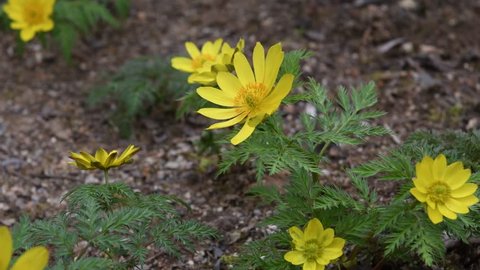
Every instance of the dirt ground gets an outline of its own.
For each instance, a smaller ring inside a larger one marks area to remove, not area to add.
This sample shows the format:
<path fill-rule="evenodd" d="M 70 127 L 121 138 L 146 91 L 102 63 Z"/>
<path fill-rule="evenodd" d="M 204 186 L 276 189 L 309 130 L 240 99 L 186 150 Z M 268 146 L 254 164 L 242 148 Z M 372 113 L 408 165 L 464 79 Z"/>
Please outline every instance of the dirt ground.
<path fill-rule="evenodd" d="M 0 223 L 12 226 L 23 212 L 34 218 L 50 216 L 61 209 L 60 198 L 68 190 L 82 183 L 100 183 L 102 174 L 80 171 L 67 164 L 69 151 L 92 151 L 100 146 L 110 149 L 120 149 L 131 143 L 142 147 L 133 165 L 126 166 L 113 173 L 112 178 L 126 183 L 145 193 L 166 193 L 176 195 L 191 204 L 192 211 L 185 213 L 186 217 L 195 218 L 219 230 L 222 234 L 221 238 L 199 245 L 197 252 L 175 259 L 164 256 L 152 258 L 152 269 L 226 269 L 219 256 L 234 254 L 243 243 L 262 236 L 268 229 L 256 227 L 257 222 L 273 211 L 271 207 L 262 205 L 254 198 L 246 197 L 245 193 L 256 181 L 249 168 L 239 169 L 215 180 L 214 173 L 205 173 L 198 169 L 198 158 L 195 154 L 194 145 L 204 127 L 174 120 L 174 115 L 155 112 L 137 121 L 134 139 L 122 140 L 107 118 L 110 107 L 88 108 L 85 101 L 90 89 L 106 73 L 114 71 L 127 60 L 143 55 L 161 55 L 167 57 L 185 53 L 183 43 L 190 40 L 199 43 L 221 37 L 233 44 L 241 37 L 246 39 L 248 53 L 257 41 L 270 45 L 281 40 L 285 50 L 305 48 L 314 52 L 314 56 L 303 64 L 305 75 L 314 77 L 334 92 L 339 85 L 354 86 L 374 80 L 377 84 L 380 103 L 379 108 L 389 113 L 378 122 L 393 130 L 393 136 L 373 138 L 360 147 L 351 148 L 332 146 L 328 154 L 334 164 L 327 169 L 332 181 L 343 181 L 340 169 L 366 161 L 400 143 L 412 132 L 421 129 L 476 129 L 480 124 L 480 32 L 480 2 L 473 0 L 401 0 L 397 1 L 367 0 L 344 1 L 326 0 L 241 1 L 209 0 L 192 1 L 134 0 L 131 15 L 120 29 L 105 28 L 86 38 L 75 48 L 73 65 L 67 65 L 55 48 L 43 48 L 37 43 L 29 44 L 22 58 L 14 54 L 14 35 L 6 32 L 1 33 L 0 50 Z M 389 185 L 378 185 L 383 195 L 392 192 Z M 280 177 L 270 177 L 267 181 L 285 181 Z"/>

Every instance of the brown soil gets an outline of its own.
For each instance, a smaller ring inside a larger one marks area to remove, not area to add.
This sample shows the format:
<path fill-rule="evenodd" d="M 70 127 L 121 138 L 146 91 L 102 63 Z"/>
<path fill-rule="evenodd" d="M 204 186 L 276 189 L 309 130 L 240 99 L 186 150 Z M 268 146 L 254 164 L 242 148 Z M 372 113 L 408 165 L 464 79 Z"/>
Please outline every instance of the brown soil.
<path fill-rule="evenodd" d="M 314 52 L 314 56 L 303 64 L 305 75 L 314 77 L 333 91 L 340 85 L 353 86 L 373 80 L 377 83 L 380 103 L 378 108 L 389 112 L 379 123 L 393 129 L 394 135 L 381 138 L 373 138 L 359 148 L 331 147 L 329 157 L 336 163 L 328 168 L 331 179 L 343 179 L 341 169 L 366 161 L 394 146 L 418 129 L 476 129 L 480 124 L 480 36 L 477 31 L 480 20 L 480 4 L 476 0 L 453 1 L 414 0 L 388 1 L 369 0 L 339 1 L 328 0 L 252 1 L 201 0 L 197 1 L 136 0 L 129 18 L 120 29 L 105 28 L 86 38 L 74 50 L 74 65 L 67 65 L 55 48 L 43 48 L 37 43 L 29 44 L 23 57 L 13 55 L 14 36 L 4 32 L 0 44 L 0 188 L 0 222 L 11 226 L 23 212 L 34 218 L 50 216 L 61 209 L 60 198 L 69 189 L 83 183 L 96 183 L 101 181 L 100 173 L 80 172 L 67 164 L 69 151 L 85 150 L 90 151 L 100 146 L 110 149 L 119 149 L 131 143 L 143 147 L 134 164 L 117 170 L 112 176 L 146 193 L 156 192 L 174 194 L 191 204 L 192 211 L 185 215 L 211 225 L 222 233 L 221 238 L 199 245 L 196 254 L 186 254 L 177 260 L 163 256 L 153 260 L 152 269 L 224 269 L 219 256 L 234 254 L 242 244 L 265 233 L 265 229 L 256 227 L 257 222 L 270 213 L 271 207 L 260 205 L 257 199 L 246 197 L 245 193 L 255 180 L 251 171 L 240 169 L 217 179 L 199 169 L 193 144 L 199 137 L 203 127 L 176 121 L 172 115 L 155 112 L 137 122 L 135 139 L 121 140 L 107 117 L 110 107 L 89 109 L 84 101 L 90 89 L 105 73 L 114 71 L 127 60 L 142 55 L 169 55 L 184 54 L 183 42 L 189 41 L 201 42 L 221 37 L 233 44 L 241 37 L 246 39 L 248 52 L 257 40 L 268 45 L 282 41 L 285 50 L 306 48 Z M 383 195 L 393 192 L 390 185 L 377 185 Z M 266 181 L 286 181 L 282 177 L 276 176 Z"/>

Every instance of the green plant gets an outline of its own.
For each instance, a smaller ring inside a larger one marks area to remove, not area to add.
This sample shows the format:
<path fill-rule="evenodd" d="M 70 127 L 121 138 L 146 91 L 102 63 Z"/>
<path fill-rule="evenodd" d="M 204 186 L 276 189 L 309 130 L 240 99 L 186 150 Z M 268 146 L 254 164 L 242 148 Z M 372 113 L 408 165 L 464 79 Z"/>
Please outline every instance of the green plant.
<path fill-rule="evenodd" d="M 116 109 L 111 115 L 112 121 L 120 128 L 120 134 L 124 137 L 129 137 L 132 133 L 132 124 L 137 117 L 144 115 L 156 106 L 171 108 L 167 106 L 190 90 L 188 84 L 183 83 L 185 76 L 171 68 L 169 64 L 161 57 L 143 57 L 132 60 L 123 65 L 117 73 L 111 76 L 106 84 L 95 87 L 91 90 L 88 100 L 90 105 L 97 105 L 106 101 L 112 102 L 116 105 Z"/>
<path fill-rule="evenodd" d="M 152 194 L 144 195 L 134 191 L 124 184 L 120 183 L 98 185 L 89 184 L 79 186 L 67 194 L 64 199 L 68 206 L 67 210 L 52 218 L 31 222 L 24 217 L 14 229 L 15 249 L 20 247 L 27 248 L 36 245 L 48 246 L 53 254 L 51 269 L 67 269 L 71 270 L 88 269 L 142 269 L 152 254 L 152 250 L 178 256 L 184 249 L 193 250 L 195 241 L 216 236 L 215 232 L 210 228 L 197 222 L 189 220 L 183 220 L 175 208 L 175 204 L 185 204 L 172 196 Z"/>

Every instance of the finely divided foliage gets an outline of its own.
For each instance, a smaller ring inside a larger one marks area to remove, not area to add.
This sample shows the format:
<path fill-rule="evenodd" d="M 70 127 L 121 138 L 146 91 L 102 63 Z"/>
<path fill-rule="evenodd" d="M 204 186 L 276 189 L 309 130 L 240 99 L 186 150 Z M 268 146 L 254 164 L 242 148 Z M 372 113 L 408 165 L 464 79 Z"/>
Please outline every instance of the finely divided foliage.
<path fill-rule="evenodd" d="M 169 196 L 157 195 L 143 195 L 132 190 L 124 184 L 107 184 L 103 185 L 83 185 L 70 192 L 65 198 L 68 204 L 68 210 L 49 220 L 31 222 L 26 219 L 22 220 L 15 230 L 15 237 L 22 240 L 22 246 L 29 246 L 35 244 L 49 245 L 54 251 L 53 269 L 131 269 L 148 263 L 149 248 L 154 247 L 172 255 L 178 256 L 182 247 L 188 250 L 193 250 L 195 241 L 216 235 L 213 230 L 197 222 L 182 220 L 175 207 L 175 199 Z"/>

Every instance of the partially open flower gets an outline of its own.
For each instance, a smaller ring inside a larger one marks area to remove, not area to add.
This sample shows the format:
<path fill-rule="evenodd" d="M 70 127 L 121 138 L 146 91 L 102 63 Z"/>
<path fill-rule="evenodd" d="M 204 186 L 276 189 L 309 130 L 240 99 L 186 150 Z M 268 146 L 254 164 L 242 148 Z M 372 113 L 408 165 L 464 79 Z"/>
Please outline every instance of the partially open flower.
<path fill-rule="evenodd" d="M 102 148 L 99 148 L 96 152 L 94 156 L 90 154 L 85 152 L 81 152 L 77 153 L 71 152 L 69 157 L 75 161 L 68 163 L 84 170 L 90 170 L 99 169 L 105 171 L 109 170 L 111 168 L 118 167 L 124 164 L 132 162 L 132 156 L 138 152 L 141 149 L 133 145 L 129 145 L 119 156 L 118 151 L 114 150 L 109 152 Z"/>
<path fill-rule="evenodd" d="M 295 226 L 291 227 L 288 231 L 293 240 L 294 250 L 287 252 L 284 256 L 285 260 L 295 265 L 303 265 L 303 270 L 323 270 L 331 261 L 340 257 L 343 253 L 343 248 L 345 244 L 345 240 L 334 236 L 334 230 L 330 228 L 324 229 L 320 221 L 316 218 L 309 221 L 304 231 Z"/>
<path fill-rule="evenodd" d="M 234 54 L 239 51 L 242 51 L 244 46 L 244 41 L 242 38 L 238 43 L 236 48 L 232 48 L 228 43 L 223 43 L 223 39 L 218 39 L 213 42 L 209 41 L 202 45 L 201 50 L 192 42 L 186 42 L 185 46 L 190 58 L 186 57 L 175 57 L 171 59 L 172 67 L 184 72 L 191 73 L 188 79 L 188 83 L 198 83 L 204 85 L 214 85 L 215 83 L 217 72 L 224 71 L 228 71 L 228 66 L 231 65 Z"/>
<path fill-rule="evenodd" d="M 9 230 L 6 226 L 0 226 L 0 270 L 41 270 L 45 269 L 48 263 L 49 251 L 44 247 L 38 246 L 30 249 L 25 252 L 19 257 L 11 268 L 9 268 L 10 263 L 13 255 L 13 244 L 12 237 Z"/>
<path fill-rule="evenodd" d="M 430 156 L 425 156 L 422 161 L 416 164 L 416 176 L 413 180 L 415 188 L 410 189 L 410 193 L 420 202 L 425 203 L 427 214 L 431 221 L 435 224 L 442 222 L 444 217 L 451 219 L 457 219 L 457 214 L 465 214 L 469 212 L 469 207 L 479 202 L 479 199 L 474 195 L 478 187 L 475 183 L 466 183 L 470 177 L 471 173 L 470 169 L 464 169 L 462 162 L 457 161 L 447 166 L 447 161 L 445 155 L 441 154 L 433 160 Z"/>
<path fill-rule="evenodd" d="M 3 7 L 3 9 L 8 16 L 12 21 L 10 27 L 16 30 L 20 30 L 20 37 L 22 41 L 27 42 L 34 38 L 36 32 L 45 32 L 50 31 L 54 28 L 54 23 L 50 17 L 53 12 L 55 0 L 9 0 Z"/>

